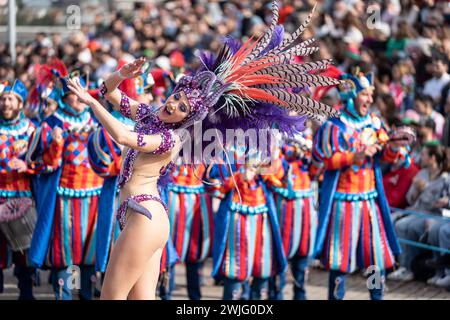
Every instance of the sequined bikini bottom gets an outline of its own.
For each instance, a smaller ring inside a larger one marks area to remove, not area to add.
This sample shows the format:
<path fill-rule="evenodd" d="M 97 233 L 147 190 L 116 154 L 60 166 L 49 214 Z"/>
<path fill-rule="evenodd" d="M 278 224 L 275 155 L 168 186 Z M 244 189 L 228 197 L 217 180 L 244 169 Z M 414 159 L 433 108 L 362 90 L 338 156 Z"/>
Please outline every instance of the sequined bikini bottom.
<path fill-rule="evenodd" d="M 126 221 L 126 213 L 128 208 L 129 208 L 141 214 L 142 214 L 152 220 L 152 215 L 150 211 L 146 208 L 139 204 L 140 202 L 153 200 L 158 202 L 162 204 L 167 214 L 168 210 L 166 204 L 157 196 L 146 194 L 137 195 L 131 196 L 124 201 L 123 201 L 118 210 L 117 215 L 117 219 L 119 222 L 120 230 L 124 229 Z"/>

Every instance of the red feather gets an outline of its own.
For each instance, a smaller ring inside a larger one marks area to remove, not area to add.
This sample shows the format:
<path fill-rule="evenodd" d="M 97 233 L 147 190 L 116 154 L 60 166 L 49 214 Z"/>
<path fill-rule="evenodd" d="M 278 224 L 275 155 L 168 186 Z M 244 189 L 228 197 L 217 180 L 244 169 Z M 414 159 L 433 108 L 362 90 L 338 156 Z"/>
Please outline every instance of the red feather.
<path fill-rule="evenodd" d="M 287 103 L 281 100 L 280 100 L 267 92 L 261 89 L 248 87 L 241 90 L 233 90 L 228 93 L 236 94 L 240 96 L 244 96 L 257 100 L 272 102 L 278 104 L 278 105 L 287 106 Z"/>

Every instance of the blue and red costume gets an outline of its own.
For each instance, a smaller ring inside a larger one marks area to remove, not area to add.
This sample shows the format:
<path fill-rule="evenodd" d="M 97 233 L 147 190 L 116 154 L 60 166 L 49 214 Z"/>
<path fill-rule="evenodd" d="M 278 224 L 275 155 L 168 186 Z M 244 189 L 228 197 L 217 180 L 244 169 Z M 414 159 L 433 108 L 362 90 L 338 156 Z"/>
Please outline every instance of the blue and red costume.
<path fill-rule="evenodd" d="M 322 125 L 315 136 L 313 154 L 314 160 L 324 165 L 325 171 L 320 193 L 319 216 L 319 227 L 316 239 L 314 255 L 321 258 L 326 269 L 330 270 L 329 299 L 342 299 L 345 293 L 345 274 L 353 272 L 358 268 L 367 268 L 375 266 L 381 274 L 393 267 L 395 260 L 394 255 L 400 253 L 400 248 L 391 219 L 389 206 L 384 192 L 380 165 L 382 161 L 395 163 L 401 153 L 385 144 L 389 139 L 387 132 L 380 119 L 370 113 L 365 116 L 359 116 L 353 104 L 353 100 L 358 92 L 365 88 L 360 84 L 371 82 L 366 78 L 349 76 L 354 85 L 353 98 L 346 100 L 346 106 L 339 118 L 332 118 Z M 366 157 L 362 163 L 355 163 L 354 154 L 373 142 L 384 146 L 383 151 L 379 152 L 373 157 Z M 372 300 L 382 298 L 382 287 L 370 290 Z"/>
<path fill-rule="evenodd" d="M 312 256 L 318 224 L 318 218 L 315 206 L 315 199 L 311 183 L 315 173 L 315 168 L 312 164 L 310 150 L 299 151 L 299 146 L 291 144 L 287 144 L 283 146 L 277 170 L 274 176 L 270 177 L 271 189 L 273 192 L 280 228 L 281 237 L 285 254 L 291 265 L 292 271 L 294 278 L 294 300 L 302 300 L 306 299 L 306 295 L 304 286 L 305 278 L 305 272 L 308 266 L 309 257 Z M 285 285 L 285 273 L 279 276 L 279 286 L 275 289 L 276 295 L 274 298 L 283 299 L 283 289 Z"/>
<path fill-rule="evenodd" d="M 30 137 L 36 129 L 35 125 L 20 112 L 17 118 L 12 120 L 5 120 L 0 117 L 0 204 L 19 198 L 33 198 L 30 170 L 23 172 L 18 172 L 14 166 L 14 159 L 18 159 L 24 161 L 28 146 L 28 141 Z M 32 271 L 27 265 L 27 255 L 19 252 L 13 252 L 9 247 L 6 239 L 0 230 L 0 293 L 3 288 L 3 274 L 2 270 L 11 267 L 14 262 L 15 268 L 14 272 L 18 279 L 18 285 L 20 292 L 19 299 L 34 299 L 32 293 L 32 282 L 31 277 Z M 27 96 L 27 91 L 22 82 L 16 80 L 13 85 L 4 87 L 0 94 L 10 93 L 15 95 L 20 102 L 25 103 Z"/>
<path fill-rule="evenodd" d="M 66 272 L 66 268 L 76 265 L 81 267 L 81 286 L 80 297 L 89 300 L 92 296 L 92 286 L 91 277 L 94 273 L 94 268 L 96 256 L 97 218 L 99 199 L 102 189 L 103 179 L 94 172 L 88 158 L 88 138 L 95 129 L 97 125 L 87 109 L 79 113 L 63 101 L 63 97 L 70 92 L 60 77 L 63 84 L 63 89 L 55 88 L 57 94 L 58 108 L 54 114 L 45 119 L 32 136 L 27 156 L 28 165 L 39 177 L 35 183 L 39 188 L 39 193 L 36 198 L 38 217 L 29 255 L 29 260 L 33 265 L 52 269 L 52 280 L 56 299 L 72 299 L 71 292 L 67 284 L 71 272 Z M 52 138 L 52 130 L 57 127 L 63 130 L 62 139 L 56 140 Z M 109 235 L 98 235 L 105 238 Z"/>
<path fill-rule="evenodd" d="M 279 226 L 273 197 L 261 176 L 256 176 L 255 180 L 246 181 L 241 170 L 231 174 L 225 165 L 216 165 L 211 171 L 209 175 L 211 182 L 221 180 L 222 184 L 213 187 L 216 193 L 220 194 L 223 198 L 214 219 L 213 266 L 213 277 L 219 276 L 224 278 L 224 299 L 238 299 L 240 287 L 252 278 L 251 299 L 260 299 L 263 290 L 267 290 L 267 285 L 270 277 L 275 276 L 285 271 L 287 262 L 282 245 Z"/>
<path fill-rule="evenodd" d="M 169 184 L 168 189 L 168 202 L 169 216 L 171 228 L 171 238 L 180 261 L 186 263 L 188 290 L 189 299 L 198 300 L 201 298 L 200 286 L 200 269 L 204 260 L 211 255 L 213 228 L 213 219 L 211 198 L 205 189 L 202 179 L 205 172 L 205 165 L 194 166 L 188 165 L 179 165 L 173 172 L 173 183 Z M 174 279 L 174 271 L 171 276 L 172 280 Z"/>

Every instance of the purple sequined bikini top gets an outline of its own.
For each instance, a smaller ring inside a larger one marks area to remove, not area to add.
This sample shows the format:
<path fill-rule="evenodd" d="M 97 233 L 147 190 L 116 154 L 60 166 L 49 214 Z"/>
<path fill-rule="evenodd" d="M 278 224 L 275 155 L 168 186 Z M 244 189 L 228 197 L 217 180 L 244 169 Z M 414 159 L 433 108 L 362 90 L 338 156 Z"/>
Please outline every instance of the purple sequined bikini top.
<path fill-rule="evenodd" d="M 138 107 L 134 132 L 138 133 L 138 146 L 144 146 L 143 137 L 145 135 L 161 134 L 162 141 L 159 147 L 151 153 L 154 154 L 162 154 L 167 152 L 173 148 L 175 144 L 174 130 L 174 124 L 163 123 L 154 113 L 151 106 L 141 103 Z M 124 163 L 120 176 L 119 175 L 118 187 L 121 188 L 129 181 L 132 175 L 135 161 L 139 152 L 138 150 L 129 148 L 125 156 Z M 160 168 L 160 175 L 163 175 L 174 166 L 173 160 L 172 162 Z"/>

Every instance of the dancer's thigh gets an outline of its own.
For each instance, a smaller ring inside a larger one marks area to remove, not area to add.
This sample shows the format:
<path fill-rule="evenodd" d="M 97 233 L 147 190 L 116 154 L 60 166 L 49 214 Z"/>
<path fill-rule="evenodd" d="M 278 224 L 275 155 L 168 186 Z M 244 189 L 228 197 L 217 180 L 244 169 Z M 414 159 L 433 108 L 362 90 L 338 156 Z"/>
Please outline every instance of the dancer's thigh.
<path fill-rule="evenodd" d="M 154 254 L 156 250 L 163 248 L 169 236 L 169 224 L 167 216 L 162 206 L 159 203 L 149 202 L 145 205 L 152 213 L 152 220 L 141 214 L 128 209 L 129 214 L 125 228 L 121 233 L 115 245 L 106 271 L 104 284 L 102 290 L 102 299 L 126 299 L 132 288 L 144 272 L 149 261 Z"/>
<path fill-rule="evenodd" d="M 145 268 L 144 272 L 133 287 L 128 297 L 129 300 L 155 300 L 155 294 L 160 272 L 160 265 L 161 261 L 162 249 L 158 249 L 153 255 L 148 262 Z"/>

